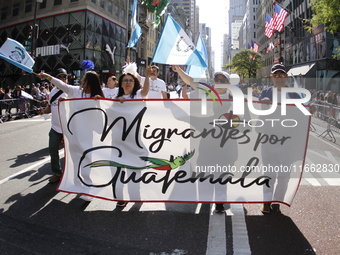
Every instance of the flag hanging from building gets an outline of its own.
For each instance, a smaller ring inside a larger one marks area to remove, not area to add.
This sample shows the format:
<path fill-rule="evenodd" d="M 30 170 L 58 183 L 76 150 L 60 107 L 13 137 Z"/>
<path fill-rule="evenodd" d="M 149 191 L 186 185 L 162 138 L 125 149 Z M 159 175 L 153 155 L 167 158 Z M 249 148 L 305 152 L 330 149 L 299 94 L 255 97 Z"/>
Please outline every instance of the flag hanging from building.
<path fill-rule="evenodd" d="M 274 21 L 270 15 L 266 14 L 265 30 L 264 34 L 269 38 L 273 38 L 272 37 L 275 31 L 274 26 L 274 22 L 272 21 Z"/>
<path fill-rule="evenodd" d="M 283 31 L 284 25 L 284 23 L 288 15 L 288 12 L 282 8 L 277 4 L 275 4 L 274 7 L 274 18 L 273 16 L 274 22 L 274 29 L 275 29 L 280 32 Z"/>
<path fill-rule="evenodd" d="M 195 79 L 196 78 L 201 80 L 202 79 L 208 79 L 207 74 L 207 68 L 205 68 L 198 66 L 191 65 L 189 66 L 188 66 L 186 71 L 189 75 Z M 196 48 L 199 52 L 206 63 L 208 66 L 208 55 L 204 41 L 201 35 L 200 33 L 196 44 Z"/>
<path fill-rule="evenodd" d="M 14 65 L 20 68 L 29 73 L 30 73 L 34 72 L 32 68 L 35 62 L 25 49 L 23 45 L 13 39 L 7 38 L 7 39 L 1 47 L 0 50 L 0 57 Z"/>
<path fill-rule="evenodd" d="M 259 51 L 259 46 L 256 42 L 252 41 L 253 49 L 256 53 L 257 52 Z"/>
<path fill-rule="evenodd" d="M 203 67 L 208 67 L 205 61 L 199 52 L 196 48 L 191 40 L 185 32 L 171 16 L 172 15 L 168 14 L 160 37 L 153 57 L 152 62 L 163 64 L 184 65 L 193 65 Z"/>
<path fill-rule="evenodd" d="M 267 47 L 266 52 L 267 53 L 268 53 L 273 49 L 274 49 L 275 46 L 274 45 L 272 42 L 270 42 Z"/>
<path fill-rule="evenodd" d="M 142 32 L 141 28 L 136 19 L 137 13 L 137 0 L 134 0 L 132 7 L 131 26 L 131 34 L 130 39 L 128 43 L 127 48 L 130 48 L 135 46 L 140 37 L 142 33 Z"/>

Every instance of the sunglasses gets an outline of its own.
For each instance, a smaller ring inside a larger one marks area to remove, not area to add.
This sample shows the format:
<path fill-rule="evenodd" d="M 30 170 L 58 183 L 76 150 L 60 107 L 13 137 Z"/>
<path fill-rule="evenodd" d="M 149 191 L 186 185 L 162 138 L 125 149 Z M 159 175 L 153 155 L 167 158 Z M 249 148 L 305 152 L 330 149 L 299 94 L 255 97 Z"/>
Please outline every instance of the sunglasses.
<path fill-rule="evenodd" d="M 67 76 L 58 76 L 57 78 L 62 80 L 66 80 L 67 78 Z"/>
<path fill-rule="evenodd" d="M 214 78 L 214 81 L 217 82 L 225 83 L 229 81 L 228 80 L 227 78 Z"/>

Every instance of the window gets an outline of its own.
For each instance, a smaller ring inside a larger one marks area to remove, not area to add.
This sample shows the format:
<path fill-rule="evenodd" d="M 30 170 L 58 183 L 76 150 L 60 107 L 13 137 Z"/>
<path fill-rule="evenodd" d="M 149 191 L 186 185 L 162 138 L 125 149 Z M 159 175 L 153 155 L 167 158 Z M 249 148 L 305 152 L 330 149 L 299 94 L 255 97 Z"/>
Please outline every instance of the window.
<path fill-rule="evenodd" d="M 91 0 L 92 3 L 96 4 L 96 0 Z"/>
<path fill-rule="evenodd" d="M 105 0 L 100 0 L 100 7 L 104 9 L 105 4 Z"/>
<path fill-rule="evenodd" d="M 112 9 L 113 11 L 112 5 L 112 1 L 108 1 L 108 12 L 112 14 Z"/>
<path fill-rule="evenodd" d="M 70 2 L 78 2 L 80 0 L 70 0 Z"/>
<path fill-rule="evenodd" d="M 115 16 L 118 17 L 119 15 L 119 9 L 117 5 L 115 7 Z"/>
<path fill-rule="evenodd" d="M 123 9 L 121 12 L 121 20 L 124 21 L 125 21 L 125 12 Z"/>
<path fill-rule="evenodd" d="M 18 16 L 19 15 L 20 3 L 15 3 L 14 5 L 13 3 L 12 16 L 15 17 L 13 16 Z"/>
<path fill-rule="evenodd" d="M 54 0 L 54 6 L 61 5 L 62 5 L 62 0 Z"/>
<path fill-rule="evenodd" d="M 7 17 L 7 13 L 8 7 L 3 7 L 1 10 L 1 20 L 5 20 Z"/>
<path fill-rule="evenodd" d="M 32 10 L 32 0 L 26 0 L 25 7 L 25 13 L 31 12 Z"/>
<path fill-rule="evenodd" d="M 46 4 L 47 0 L 43 0 L 43 2 L 39 4 L 39 9 L 45 9 L 46 8 Z"/>

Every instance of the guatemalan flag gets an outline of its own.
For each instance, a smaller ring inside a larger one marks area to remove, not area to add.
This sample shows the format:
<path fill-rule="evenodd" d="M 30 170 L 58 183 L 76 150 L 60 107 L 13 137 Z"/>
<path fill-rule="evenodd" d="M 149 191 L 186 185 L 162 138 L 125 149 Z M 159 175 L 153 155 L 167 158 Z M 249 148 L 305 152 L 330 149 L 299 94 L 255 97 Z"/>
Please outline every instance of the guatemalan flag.
<path fill-rule="evenodd" d="M 284 23 L 288 15 L 288 12 L 282 8 L 277 4 L 275 4 L 274 7 L 274 18 L 273 16 L 274 22 L 274 29 L 275 29 L 280 32 L 282 31 L 284 27 Z"/>
<path fill-rule="evenodd" d="M 192 65 L 204 67 L 208 67 L 205 61 L 188 36 L 184 31 L 172 17 L 168 14 L 165 22 L 164 27 L 157 46 L 153 57 L 152 62 L 163 64 L 182 65 Z"/>
<path fill-rule="evenodd" d="M 30 73 L 34 72 L 32 68 L 35 62 L 31 57 L 26 50 L 23 45 L 13 39 L 7 38 L 7 39 L 1 47 L 0 50 L 0 57 L 14 65 L 20 68 L 29 73 Z"/>
<path fill-rule="evenodd" d="M 136 18 L 137 10 L 137 0 L 134 0 L 132 7 L 131 27 L 131 31 L 132 30 L 130 39 L 128 43 L 127 48 L 131 48 L 135 46 L 140 37 L 142 33 L 141 27 L 140 26 L 137 22 Z"/>
<path fill-rule="evenodd" d="M 195 79 L 196 78 L 201 80 L 204 79 L 208 80 L 207 73 L 207 68 L 200 67 L 200 66 L 191 65 L 189 66 L 188 66 L 186 71 L 189 75 Z M 196 48 L 201 55 L 207 65 L 208 62 L 208 55 L 204 41 L 200 33 L 196 44 Z"/>

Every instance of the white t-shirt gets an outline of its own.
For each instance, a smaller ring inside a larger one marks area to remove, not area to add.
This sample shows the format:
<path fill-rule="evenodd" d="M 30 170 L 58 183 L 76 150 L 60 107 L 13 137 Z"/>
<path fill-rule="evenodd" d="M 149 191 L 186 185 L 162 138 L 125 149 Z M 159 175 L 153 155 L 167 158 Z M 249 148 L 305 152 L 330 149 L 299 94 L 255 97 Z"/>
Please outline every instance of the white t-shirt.
<path fill-rule="evenodd" d="M 121 96 L 127 99 L 142 99 L 143 99 L 141 93 L 142 90 L 140 88 L 136 93 L 136 95 L 132 98 L 131 98 L 129 93 L 129 95 L 123 95 Z"/>
<path fill-rule="evenodd" d="M 103 88 L 103 90 L 102 88 L 104 95 L 105 98 L 116 99 L 116 97 L 118 94 L 119 89 L 117 87 L 112 89 L 108 88 Z"/>
<path fill-rule="evenodd" d="M 61 125 L 59 116 L 58 107 L 58 101 L 60 97 L 63 97 L 67 96 L 63 93 L 62 92 L 51 104 L 50 102 L 51 112 L 51 128 L 58 133 L 62 133 Z M 51 91 L 50 94 L 50 98 L 51 98 L 59 91 L 60 91 L 59 89 L 54 87 Z"/>
<path fill-rule="evenodd" d="M 79 86 L 75 86 L 69 85 L 60 80 L 56 78 L 52 77 L 51 83 L 53 84 L 64 92 L 67 96 L 67 98 L 86 98 L 91 97 L 91 94 L 87 93 L 83 93 L 85 92 Z"/>
<path fill-rule="evenodd" d="M 167 91 L 165 82 L 162 80 L 158 78 L 156 80 L 152 80 L 150 77 L 149 81 L 150 87 L 148 94 L 148 99 L 153 99 L 151 98 L 158 99 L 163 99 L 162 92 L 162 91 L 166 92 Z M 144 85 L 145 77 L 141 77 L 141 82 L 140 82 L 142 86 Z"/>

